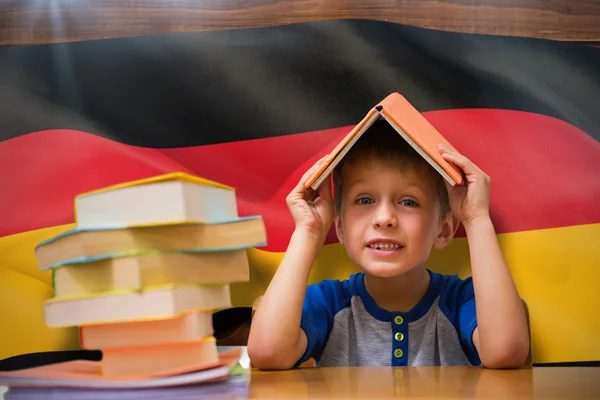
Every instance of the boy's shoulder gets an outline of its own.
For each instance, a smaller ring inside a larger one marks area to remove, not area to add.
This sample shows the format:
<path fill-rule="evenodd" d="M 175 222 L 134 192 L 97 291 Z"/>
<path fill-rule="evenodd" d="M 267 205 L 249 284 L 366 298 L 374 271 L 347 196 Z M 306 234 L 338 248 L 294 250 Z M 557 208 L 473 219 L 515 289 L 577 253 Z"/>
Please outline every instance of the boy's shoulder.
<path fill-rule="evenodd" d="M 447 317 L 452 320 L 456 320 L 459 316 L 458 314 L 466 307 L 474 309 L 474 290 L 472 277 L 461 278 L 457 275 L 451 275 L 437 274 L 437 278 L 439 281 L 439 285 L 438 306 Z"/>
<path fill-rule="evenodd" d="M 327 279 L 307 286 L 306 292 L 305 303 L 307 302 L 328 306 L 334 314 L 344 308 L 348 307 L 353 297 L 362 295 L 360 286 L 364 284 L 364 273 L 360 272 L 351 275 L 346 279 L 341 280 Z"/>
<path fill-rule="evenodd" d="M 438 282 L 438 291 L 441 297 L 458 298 L 466 296 L 472 296 L 473 292 L 473 284 L 472 277 L 461 278 L 459 275 L 453 275 L 437 273 L 432 273 L 432 281 L 437 280 Z"/>
<path fill-rule="evenodd" d="M 431 278 L 429 287 L 423 299 L 415 308 L 424 310 L 432 306 L 437 299 L 438 306 L 447 314 L 456 314 L 461 306 L 474 298 L 473 282 L 471 277 L 462 278 L 457 275 L 442 274 L 428 270 Z M 372 302 L 364 284 L 364 272 L 357 272 L 342 280 L 328 279 L 307 286 L 307 299 L 329 306 L 334 314 L 344 308 L 349 307 L 353 297 L 359 297 L 367 305 Z"/>

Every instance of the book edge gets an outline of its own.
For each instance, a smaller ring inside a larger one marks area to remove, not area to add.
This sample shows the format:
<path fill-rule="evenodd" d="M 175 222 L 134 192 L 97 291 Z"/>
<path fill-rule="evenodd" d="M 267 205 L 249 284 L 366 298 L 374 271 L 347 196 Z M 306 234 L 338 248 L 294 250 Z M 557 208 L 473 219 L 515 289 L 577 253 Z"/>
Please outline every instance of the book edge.
<path fill-rule="evenodd" d="M 330 160 L 326 162 L 323 166 L 310 177 L 306 183 L 305 187 L 309 187 L 316 190 L 345 156 L 360 138 L 380 116 L 380 113 L 377 107 L 373 107 L 363 118 L 338 144 L 330 154 Z"/>

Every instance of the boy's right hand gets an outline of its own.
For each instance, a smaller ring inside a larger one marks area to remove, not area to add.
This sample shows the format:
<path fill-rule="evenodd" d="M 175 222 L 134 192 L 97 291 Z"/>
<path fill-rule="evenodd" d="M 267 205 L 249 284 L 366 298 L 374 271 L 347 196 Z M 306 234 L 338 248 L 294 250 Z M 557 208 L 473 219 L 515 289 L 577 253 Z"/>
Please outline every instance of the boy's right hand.
<path fill-rule="evenodd" d="M 327 155 L 314 164 L 302 177 L 294 189 L 289 194 L 286 199 L 287 203 L 296 225 L 296 229 L 305 229 L 312 233 L 318 235 L 320 242 L 324 241 L 332 225 L 334 213 L 331 192 L 331 184 L 330 179 L 325 179 L 316 192 L 311 188 L 306 189 L 305 184 L 317 168 L 324 163 Z"/>

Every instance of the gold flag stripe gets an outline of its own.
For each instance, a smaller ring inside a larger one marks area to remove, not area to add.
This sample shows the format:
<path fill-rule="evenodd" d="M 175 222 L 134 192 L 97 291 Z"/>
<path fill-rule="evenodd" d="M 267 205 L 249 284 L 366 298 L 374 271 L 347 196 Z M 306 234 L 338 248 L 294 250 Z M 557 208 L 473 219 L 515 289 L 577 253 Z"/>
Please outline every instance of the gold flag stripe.
<path fill-rule="evenodd" d="M 600 301 L 597 285 L 600 280 L 600 247 L 596 245 L 600 234 L 600 224 L 576 226 L 502 234 L 498 236 L 504 254 L 521 296 L 529 305 L 531 322 L 533 363 L 600 360 L 600 315 L 597 311 Z M 36 244 L 74 227 L 70 224 L 16 234 L 0 238 L 0 305 L 0 324 L 5 327 L 7 340 L 0 344 L 0 358 L 29 352 L 78 348 L 77 335 L 72 329 L 52 329 L 45 327 L 43 316 L 43 301 L 52 296 L 50 271 L 39 272 L 33 251 Z M 233 306 L 251 306 L 255 299 L 264 293 L 283 256 L 283 252 L 269 252 L 258 249 L 248 249 L 251 271 L 251 282 L 231 284 Z M 344 279 L 360 269 L 351 263 L 340 243 L 324 246 L 313 268 L 310 278 L 310 284 L 325 279 Z M 459 237 L 443 251 L 433 251 L 426 266 L 434 271 L 466 277 L 471 274 L 467 240 Z"/>

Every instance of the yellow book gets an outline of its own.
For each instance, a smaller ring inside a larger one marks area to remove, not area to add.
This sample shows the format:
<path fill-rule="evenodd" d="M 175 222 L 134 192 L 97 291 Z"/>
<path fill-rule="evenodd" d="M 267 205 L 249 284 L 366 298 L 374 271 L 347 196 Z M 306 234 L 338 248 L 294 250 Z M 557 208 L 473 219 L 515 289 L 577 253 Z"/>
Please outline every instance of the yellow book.
<path fill-rule="evenodd" d="M 148 252 L 130 256 L 102 259 L 59 267 L 53 270 L 53 279 L 54 293 L 56 297 L 91 294 L 101 292 L 124 289 L 139 289 L 144 287 L 168 284 L 190 283 L 199 284 L 213 284 L 239 282 L 247 282 L 249 278 L 249 264 L 246 249 L 229 251 L 192 253 L 186 252 Z"/>
<path fill-rule="evenodd" d="M 262 246 L 266 245 L 266 230 L 263 219 L 257 216 L 234 219 L 228 222 L 209 224 L 190 224 L 155 226 L 117 229 L 85 229 L 77 228 L 63 233 L 37 245 L 35 249 L 35 254 L 40 270 L 55 268 L 62 265 L 86 262 L 96 259 L 113 258 L 146 251 L 172 251 L 195 252 L 228 251 Z"/>

